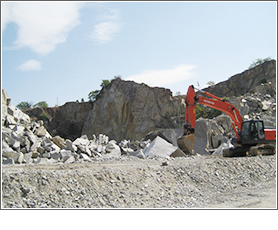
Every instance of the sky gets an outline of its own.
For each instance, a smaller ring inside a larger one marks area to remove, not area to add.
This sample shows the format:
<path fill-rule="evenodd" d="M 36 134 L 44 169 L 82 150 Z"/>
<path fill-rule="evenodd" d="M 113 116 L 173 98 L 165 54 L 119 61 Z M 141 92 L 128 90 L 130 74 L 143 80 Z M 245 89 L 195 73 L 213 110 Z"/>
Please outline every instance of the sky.
<path fill-rule="evenodd" d="M 11 98 L 11 104 L 16 105 L 23 101 L 35 104 L 41 101 L 46 101 L 49 107 L 60 106 L 71 101 L 88 101 L 88 94 L 92 91 L 101 89 L 102 80 L 112 80 L 115 76 L 119 76 L 124 80 L 130 80 L 140 83 L 144 83 L 152 87 L 156 86 L 170 89 L 175 96 L 178 92 L 185 95 L 190 84 L 204 89 L 209 81 L 217 83 L 227 80 L 233 75 L 245 72 L 255 59 L 268 57 L 277 60 L 277 1 L 219 2 L 173 2 L 108 2 L 50 1 L 10 2 L 1 1 L 1 37 L 2 63 L 1 74 L 2 86 Z"/>

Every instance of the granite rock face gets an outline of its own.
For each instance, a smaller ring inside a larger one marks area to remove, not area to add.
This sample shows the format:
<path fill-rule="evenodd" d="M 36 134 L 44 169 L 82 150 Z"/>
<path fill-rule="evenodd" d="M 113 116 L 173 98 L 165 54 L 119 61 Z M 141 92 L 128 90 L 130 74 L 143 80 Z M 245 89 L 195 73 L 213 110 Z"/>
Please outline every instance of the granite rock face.
<path fill-rule="evenodd" d="M 44 120 L 44 125 L 48 131 L 53 137 L 57 135 L 67 139 L 74 140 L 81 136 L 82 130 L 85 122 L 87 118 L 89 112 L 92 108 L 92 103 L 88 102 L 83 103 L 73 102 L 68 102 L 62 106 L 49 108 L 36 108 L 30 109 L 23 111 L 35 120 Z"/>
<path fill-rule="evenodd" d="M 112 81 L 103 91 L 102 95 L 94 104 L 93 108 L 89 113 L 83 128 L 82 133 L 87 135 L 90 139 L 94 133 L 95 134 L 103 133 L 118 141 L 125 139 L 141 139 L 147 133 L 158 129 L 171 128 L 177 127 L 172 117 L 184 114 L 185 106 L 184 99 L 181 97 L 173 97 L 171 91 L 168 89 L 155 87 L 153 88 L 144 84 L 140 84 L 130 81 L 124 81 L 118 78 Z"/>
<path fill-rule="evenodd" d="M 268 61 L 264 63 L 253 68 L 247 70 L 239 74 L 234 75 L 227 80 L 219 83 L 215 85 L 204 89 L 204 90 L 213 94 L 219 97 L 228 97 L 235 96 L 237 97 L 249 93 L 256 93 L 261 92 L 259 93 L 269 94 L 274 98 L 276 94 L 276 60 Z M 262 83 L 268 83 L 270 82 L 272 83 L 261 86 Z"/>

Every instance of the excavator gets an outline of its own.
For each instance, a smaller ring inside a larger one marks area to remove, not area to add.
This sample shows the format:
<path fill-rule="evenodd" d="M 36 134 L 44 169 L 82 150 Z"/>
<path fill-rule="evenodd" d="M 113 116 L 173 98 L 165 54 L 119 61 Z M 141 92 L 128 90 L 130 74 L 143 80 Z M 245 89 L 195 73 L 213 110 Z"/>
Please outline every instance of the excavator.
<path fill-rule="evenodd" d="M 233 147 L 223 149 L 223 157 L 241 157 L 245 156 L 268 155 L 274 155 L 276 152 L 276 129 L 265 129 L 263 120 L 258 119 L 246 120 L 244 121 L 237 108 L 225 100 L 205 91 L 195 89 L 193 85 L 190 85 L 187 92 L 186 99 L 184 134 L 178 138 L 177 143 L 179 147 L 186 155 L 193 155 L 193 147 L 196 137 L 194 133 L 195 131 L 196 111 L 196 107 L 198 103 L 226 113 L 232 119 L 232 125 L 237 138 L 233 138 L 231 143 Z M 205 96 L 199 95 L 200 93 Z M 197 90 L 198 96 L 196 93 Z"/>

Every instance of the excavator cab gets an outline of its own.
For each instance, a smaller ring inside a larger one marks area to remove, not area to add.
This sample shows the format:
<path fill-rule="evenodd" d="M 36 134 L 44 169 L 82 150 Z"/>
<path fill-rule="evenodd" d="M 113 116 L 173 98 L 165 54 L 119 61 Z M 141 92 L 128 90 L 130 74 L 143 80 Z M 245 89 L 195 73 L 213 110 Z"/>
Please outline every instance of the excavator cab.
<path fill-rule="evenodd" d="M 261 141 L 263 142 L 265 139 L 264 124 L 262 120 L 247 120 L 242 123 L 241 131 L 240 135 L 241 143 L 244 144 L 255 144 L 260 142 Z"/>

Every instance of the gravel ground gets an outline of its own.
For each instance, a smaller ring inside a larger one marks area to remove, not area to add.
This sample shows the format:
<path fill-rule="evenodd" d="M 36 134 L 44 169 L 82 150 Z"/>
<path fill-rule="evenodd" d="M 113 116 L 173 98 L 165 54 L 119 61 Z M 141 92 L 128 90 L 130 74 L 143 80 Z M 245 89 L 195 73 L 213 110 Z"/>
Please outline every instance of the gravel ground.
<path fill-rule="evenodd" d="M 93 208 L 144 209 L 169 209 L 173 208 L 192 209 L 218 209 L 222 208 L 227 209 L 233 208 L 238 209 L 273 209 L 277 208 L 276 179 L 276 155 L 272 156 L 264 156 L 233 158 L 229 158 L 206 156 L 195 156 L 183 158 L 168 158 L 141 159 L 134 157 L 122 156 L 116 159 L 96 160 L 92 162 L 82 162 L 70 164 L 32 165 L 23 164 L 17 165 L 2 165 L 2 208 Z"/>

